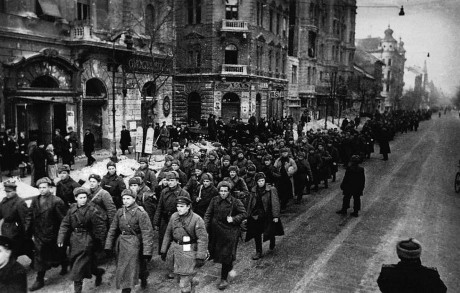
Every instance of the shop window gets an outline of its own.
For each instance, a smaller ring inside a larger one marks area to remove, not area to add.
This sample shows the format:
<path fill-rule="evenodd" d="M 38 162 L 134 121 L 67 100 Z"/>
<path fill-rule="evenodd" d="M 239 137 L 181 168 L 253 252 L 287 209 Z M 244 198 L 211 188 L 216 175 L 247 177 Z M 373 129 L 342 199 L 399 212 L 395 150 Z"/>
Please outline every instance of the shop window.
<path fill-rule="evenodd" d="M 275 63 L 275 71 L 278 72 L 279 72 L 280 54 L 279 52 L 276 52 Z"/>
<path fill-rule="evenodd" d="M 47 75 L 43 75 L 36 78 L 34 80 L 31 84 L 30 87 L 37 88 L 59 88 L 59 83 L 52 77 Z"/>
<path fill-rule="evenodd" d="M 102 81 L 96 78 L 90 78 L 86 83 L 86 92 L 85 92 L 87 97 L 100 98 L 105 98 L 106 96 L 106 90 L 105 86 Z"/>
<path fill-rule="evenodd" d="M 226 46 L 225 51 L 225 64 L 238 64 L 238 50 L 236 46 L 232 44 L 230 44 Z"/>
<path fill-rule="evenodd" d="M 226 19 L 229 20 L 237 20 L 238 18 L 238 0 L 226 0 L 225 11 L 226 9 Z"/>
<path fill-rule="evenodd" d="M 90 5 L 89 0 L 78 0 L 77 5 L 77 20 L 88 20 L 90 17 Z"/>
<path fill-rule="evenodd" d="M 308 57 L 315 58 L 316 56 L 316 44 L 317 36 L 315 32 L 311 31 L 309 31 L 308 36 Z"/>
<path fill-rule="evenodd" d="M 155 30 L 155 11 L 153 5 L 149 4 L 150 5 L 147 5 L 145 13 L 145 30 L 146 34 L 152 36 Z"/>

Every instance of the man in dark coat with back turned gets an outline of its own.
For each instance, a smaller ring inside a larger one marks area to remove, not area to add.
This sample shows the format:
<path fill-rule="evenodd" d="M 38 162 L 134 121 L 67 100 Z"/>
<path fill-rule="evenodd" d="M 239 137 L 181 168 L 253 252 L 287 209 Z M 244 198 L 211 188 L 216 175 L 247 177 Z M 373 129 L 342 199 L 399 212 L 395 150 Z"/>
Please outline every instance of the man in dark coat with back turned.
<path fill-rule="evenodd" d="M 131 152 L 128 147 L 131 145 L 131 140 L 130 131 L 126 129 L 126 128 L 123 124 L 122 128 L 120 140 L 120 147 L 122 151 L 123 156 L 124 155 L 126 150 L 128 150 L 130 155 L 131 153 Z"/>
<path fill-rule="evenodd" d="M 443 293 L 447 291 L 447 288 L 441 279 L 436 268 L 426 267 L 422 265 L 420 258 L 422 249 L 421 244 L 415 239 L 412 238 L 398 242 L 396 248 L 397 254 L 401 261 L 397 264 L 387 265 L 383 265 L 379 276 L 377 282 L 381 292 L 386 293 L 394 292 Z"/>
<path fill-rule="evenodd" d="M 350 200 L 352 196 L 354 202 L 353 206 L 354 210 L 351 215 L 358 218 L 358 213 L 361 207 L 361 203 L 360 198 L 363 194 L 364 186 L 365 188 L 365 175 L 364 168 L 359 165 L 360 161 L 360 157 L 357 155 L 353 155 L 351 158 L 351 165 L 347 169 L 340 187 L 343 191 L 343 199 L 342 208 L 336 214 L 346 214 L 347 210 L 350 206 Z"/>
<path fill-rule="evenodd" d="M 90 129 L 86 129 L 85 132 L 83 143 L 83 148 L 85 155 L 87 158 L 87 166 L 91 166 L 96 160 L 92 155 L 92 152 L 94 152 L 95 137 L 94 136 L 90 131 Z"/>
<path fill-rule="evenodd" d="M 37 272 L 36 282 L 28 290 L 35 291 L 44 287 L 44 277 L 47 270 L 58 265 L 62 265 L 61 275 L 67 273 L 67 264 L 65 251 L 57 246 L 57 238 L 60 225 L 66 213 L 66 208 L 64 202 L 58 197 L 52 194 L 50 189 L 51 180 L 45 176 L 37 181 L 37 185 L 41 194 L 33 200 L 31 206 L 32 219 L 31 220 L 35 246 L 35 257 L 34 268 Z"/>

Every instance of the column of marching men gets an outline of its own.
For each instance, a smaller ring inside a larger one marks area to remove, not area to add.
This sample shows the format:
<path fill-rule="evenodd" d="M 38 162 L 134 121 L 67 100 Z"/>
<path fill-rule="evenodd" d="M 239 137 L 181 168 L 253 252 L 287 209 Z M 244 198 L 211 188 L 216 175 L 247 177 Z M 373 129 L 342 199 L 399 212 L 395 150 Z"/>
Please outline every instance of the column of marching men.
<path fill-rule="evenodd" d="M 284 234 L 280 216 L 292 202 L 301 205 L 303 195 L 318 191 L 320 187 L 327 188 L 330 180 L 335 181 L 339 164 L 347 167 L 368 159 L 374 151 L 374 142 L 379 142 L 383 160 L 388 160 L 389 144 L 397 132 L 416 131 L 420 120 L 429 119 L 431 113 L 402 111 L 379 116 L 366 122 L 360 132 L 353 123 L 342 125 L 341 130 L 309 131 L 300 135 L 298 140 L 294 142 L 293 129 L 286 129 L 281 133 L 254 135 L 251 142 L 242 141 L 237 137 L 231 137 L 226 144 L 215 142 L 213 151 L 203 148 L 194 153 L 187 145 L 174 142 L 165 159 L 164 167 L 156 173 L 148 167 L 148 158 L 140 157 L 140 166 L 126 188 L 123 178 L 117 174 L 116 164 L 111 161 L 107 164 L 107 174 L 102 177 L 96 174 L 88 176 L 89 190 L 72 179 L 70 165 L 59 165 L 55 196 L 51 191 L 52 181 L 47 177 L 39 178 L 36 183 L 40 193 L 28 208 L 23 199 L 17 196 L 15 182 L 4 182 L 7 195 L 0 205 L 0 219 L 4 219 L 2 234 L 12 239 L 14 257 L 25 255 L 31 259 L 37 277 L 29 290 L 34 291 L 45 286 L 45 273 L 53 267 L 61 267 L 60 275 L 68 274 L 74 285 L 74 292 L 82 292 L 83 280 L 95 277 L 95 285 L 100 287 L 105 271 L 97 265 L 116 257 L 115 287 L 129 293 L 140 282 L 142 289 L 148 286 L 148 263 L 156 252 L 169 268 L 168 278 L 177 278 L 181 292 L 193 292 L 198 283 L 197 272 L 207 259 L 221 264 L 221 277 L 217 287 L 222 290 L 229 286 L 228 277 L 235 273 L 233 268 L 239 240 L 243 234 L 245 242 L 254 239 L 255 251 L 252 260 L 263 258 L 262 242 L 269 241 L 269 250 L 275 249 L 275 237 Z M 353 196 L 355 205 L 352 215 L 357 217 L 360 207 L 359 200 Z M 349 206 L 350 195 L 342 208 L 339 213 L 346 213 Z M 158 251 L 154 252 L 155 237 L 158 241 Z"/>

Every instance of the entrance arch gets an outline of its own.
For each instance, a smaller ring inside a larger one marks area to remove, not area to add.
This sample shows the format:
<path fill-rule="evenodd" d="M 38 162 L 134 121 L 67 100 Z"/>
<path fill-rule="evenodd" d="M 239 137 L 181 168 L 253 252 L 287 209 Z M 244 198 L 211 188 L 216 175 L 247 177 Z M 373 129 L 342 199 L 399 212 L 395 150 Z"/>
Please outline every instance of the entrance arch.
<path fill-rule="evenodd" d="M 86 83 L 85 99 L 83 101 L 83 129 L 89 129 L 95 138 L 95 148 L 97 149 L 102 148 L 102 139 L 103 135 L 102 126 L 103 119 L 102 114 L 102 107 L 106 102 L 107 94 L 107 90 L 105 85 L 100 79 L 96 78 L 90 78 Z"/>
<path fill-rule="evenodd" d="M 225 94 L 222 98 L 222 118 L 225 123 L 228 123 L 233 116 L 238 119 L 239 117 L 240 119 L 240 100 L 239 96 L 235 93 L 231 92 Z"/>
<path fill-rule="evenodd" d="M 188 96 L 188 100 L 187 104 L 188 108 L 188 120 L 189 124 L 193 119 L 197 122 L 199 122 L 201 118 L 201 97 L 199 93 L 197 92 L 191 92 Z"/>

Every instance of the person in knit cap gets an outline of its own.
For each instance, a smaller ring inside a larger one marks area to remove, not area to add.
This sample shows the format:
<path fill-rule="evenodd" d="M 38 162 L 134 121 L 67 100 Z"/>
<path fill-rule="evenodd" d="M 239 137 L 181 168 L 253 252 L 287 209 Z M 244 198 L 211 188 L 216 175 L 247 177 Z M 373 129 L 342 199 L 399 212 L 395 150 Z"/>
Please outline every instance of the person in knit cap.
<path fill-rule="evenodd" d="M 136 196 L 136 202 L 139 206 L 143 207 L 149 216 L 149 217 L 153 224 L 153 220 L 157 204 L 157 200 L 153 192 L 143 182 L 144 174 L 142 171 L 137 171 L 133 177 L 129 181 L 129 188 Z"/>
<path fill-rule="evenodd" d="M 172 170 L 178 173 L 179 177 L 179 182 L 183 188 L 187 183 L 188 179 L 186 174 L 181 170 L 180 169 L 180 164 L 179 160 L 175 159 L 171 162 L 171 164 Z"/>
<path fill-rule="evenodd" d="M 204 173 L 201 177 L 201 184 L 197 186 L 190 196 L 192 196 L 193 210 L 198 215 L 203 218 L 206 211 L 212 198 L 218 195 L 217 189 L 213 183 L 213 177 L 211 173 Z"/>
<path fill-rule="evenodd" d="M 220 170 L 220 178 L 225 178 L 230 176 L 229 171 L 230 170 L 228 170 L 231 165 L 231 159 L 230 155 L 224 155 L 222 158 L 222 164 Z"/>
<path fill-rule="evenodd" d="M 191 175 L 193 164 L 194 166 L 192 151 L 190 148 L 185 148 L 184 153 L 184 158 L 181 163 L 181 168 L 186 175 L 187 175 L 187 179 L 189 179 Z"/>
<path fill-rule="evenodd" d="M 144 157 L 140 157 L 138 161 L 140 166 L 137 170 L 137 171 L 141 171 L 145 174 L 144 175 L 143 181 L 153 192 L 158 185 L 158 183 L 157 178 L 155 174 L 152 170 L 150 170 L 148 163 L 148 158 Z"/>
<path fill-rule="evenodd" d="M 110 194 L 117 209 L 122 206 L 121 193 L 126 187 L 122 177 L 117 174 L 116 169 L 116 163 L 109 161 L 107 164 L 107 174 L 103 177 L 101 181 L 100 186 Z"/>
<path fill-rule="evenodd" d="M 112 197 L 109 193 L 100 186 L 101 182 L 101 177 L 97 174 L 91 174 L 88 179 L 90 188 L 88 197 L 90 202 L 100 211 L 107 225 L 108 228 L 112 221 L 117 210 Z"/>
<path fill-rule="evenodd" d="M 247 198 L 249 191 L 245 182 L 242 178 L 238 176 L 238 172 L 239 170 L 237 166 L 233 165 L 229 167 L 229 172 L 230 176 L 223 179 L 225 181 L 226 181 L 230 182 L 233 186 L 231 192 L 234 197 L 240 199 L 246 207 L 247 199 Z"/>
<path fill-rule="evenodd" d="M 178 162 L 182 162 L 184 158 L 184 153 L 180 150 L 180 146 L 178 142 L 173 142 L 172 145 L 172 150 L 167 153 L 172 156 L 175 159 L 180 161 Z"/>
<path fill-rule="evenodd" d="M 447 292 L 447 288 L 441 279 L 439 274 L 436 268 L 423 266 L 420 259 L 422 250 L 420 242 L 413 238 L 410 239 L 399 241 L 396 246 L 396 252 L 401 261 L 397 264 L 383 265 L 379 276 L 377 282 L 382 293 L 393 292 L 412 292 L 441 293 Z"/>
<path fill-rule="evenodd" d="M 60 197 L 63 200 L 67 207 L 76 202 L 73 192 L 74 188 L 80 187 L 80 184 L 76 182 L 73 178 L 70 177 L 70 166 L 65 164 L 58 168 L 58 175 L 60 179 L 56 185 L 56 196 Z"/>
<path fill-rule="evenodd" d="M 197 162 L 199 163 L 194 164 L 193 169 L 194 173 L 192 175 L 189 179 L 187 183 L 184 187 L 184 191 L 185 190 L 190 193 L 193 193 L 195 189 L 199 186 L 203 172 L 203 165 L 201 162 Z"/>
<path fill-rule="evenodd" d="M 157 179 L 159 183 L 159 185 L 164 178 L 165 180 L 166 175 L 171 171 L 173 171 L 172 166 L 172 161 L 175 159 L 170 155 L 166 155 L 165 157 L 165 161 L 164 166 L 160 170 L 157 176 Z"/>

